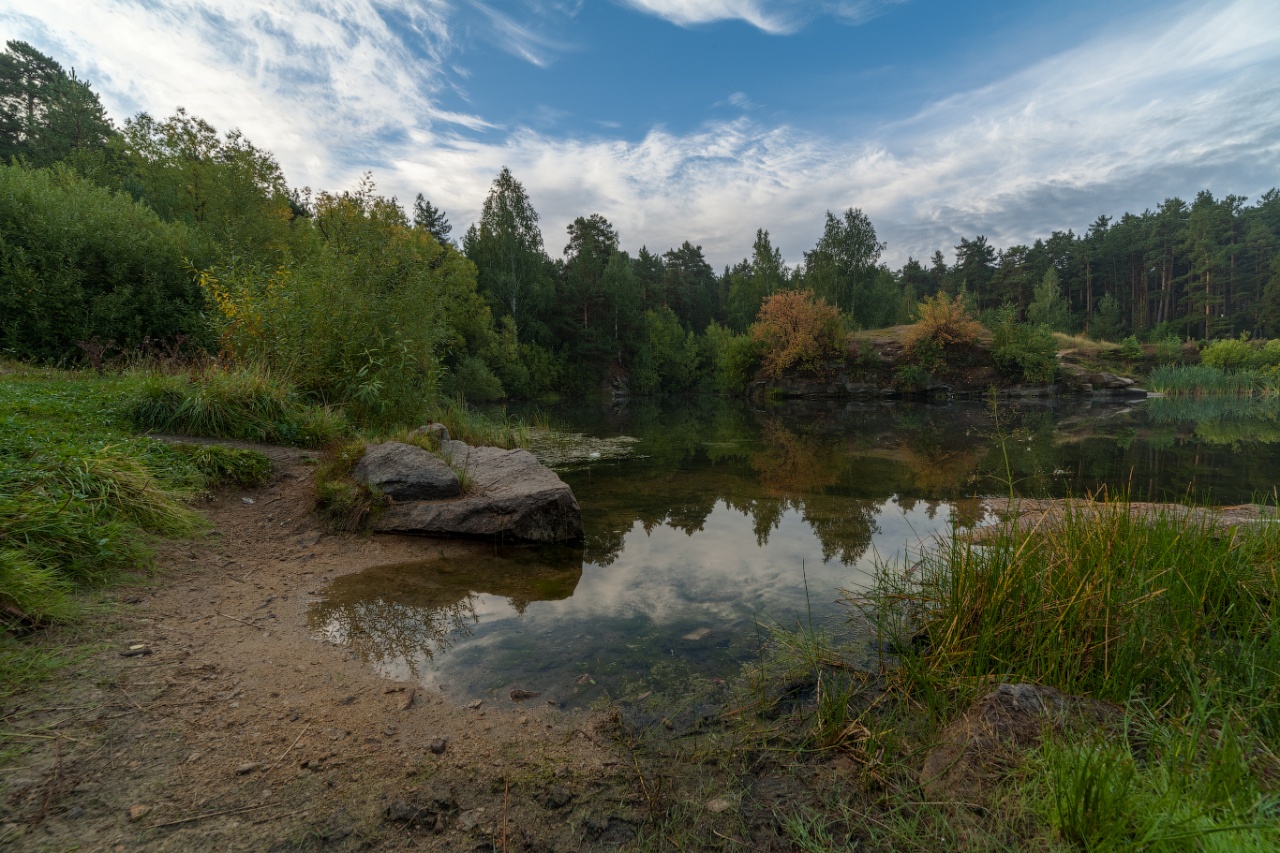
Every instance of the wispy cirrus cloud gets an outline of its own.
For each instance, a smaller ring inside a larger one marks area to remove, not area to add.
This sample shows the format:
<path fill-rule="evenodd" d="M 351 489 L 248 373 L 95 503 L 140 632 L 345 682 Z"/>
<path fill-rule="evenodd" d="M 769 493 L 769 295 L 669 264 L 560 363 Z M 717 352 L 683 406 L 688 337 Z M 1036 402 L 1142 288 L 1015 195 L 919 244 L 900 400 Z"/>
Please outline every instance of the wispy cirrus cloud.
<path fill-rule="evenodd" d="M 691 26 L 733 20 L 741 21 L 768 33 L 779 35 L 794 33 L 816 16 L 831 15 L 851 24 L 862 23 L 881 14 L 884 10 L 906 0 L 827 0 L 823 2 L 812 2 L 808 0 L 620 0 L 626 5 L 639 11 L 662 18 L 680 26 Z"/>
<path fill-rule="evenodd" d="M 573 217 L 599 211 L 616 224 L 627 247 L 663 250 L 686 239 L 702 244 L 715 265 L 732 262 L 748 252 L 756 227 L 766 227 L 792 262 L 817 239 L 825 210 L 862 206 L 888 241 L 891 262 L 954 246 L 961 237 L 984 232 L 997 246 L 1026 241 L 1056 228 L 1080 227 L 1098 214 L 1142 209 L 1167 196 L 1203 188 L 1252 195 L 1274 185 L 1280 170 L 1280 7 L 1265 0 L 1239 0 L 1211 7 L 1193 3 L 1169 8 L 1160 21 L 1106 31 L 987 84 L 921 106 L 910 118 L 843 137 L 766 122 L 760 112 L 678 133 L 658 126 L 626 139 L 600 119 L 578 134 L 524 127 L 505 128 L 480 105 L 465 114 L 441 108 L 466 82 L 456 69 L 466 65 L 452 8 L 443 0 L 336 0 L 229 3 L 189 0 L 144 6 L 130 0 L 52 0 L 19 9 L 0 1 L 0 24 L 8 37 L 25 38 L 88 76 L 116 117 L 145 109 L 164 116 L 181 104 L 223 130 L 238 126 L 256 143 L 275 152 L 292 183 L 331 188 L 350 186 L 364 169 L 373 169 L 383 191 L 407 200 L 420 190 L 449 213 L 459 232 L 477 216 L 492 177 L 506 164 L 527 186 L 554 249 Z M 767 16 L 786 6 L 726 0 L 687 6 Z"/>

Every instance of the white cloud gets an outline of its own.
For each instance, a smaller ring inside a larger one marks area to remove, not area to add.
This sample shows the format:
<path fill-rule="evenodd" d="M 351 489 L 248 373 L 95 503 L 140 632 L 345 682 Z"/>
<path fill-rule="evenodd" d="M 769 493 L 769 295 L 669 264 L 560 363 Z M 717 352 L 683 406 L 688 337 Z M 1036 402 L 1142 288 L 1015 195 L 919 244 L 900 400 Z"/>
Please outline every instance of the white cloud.
<path fill-rule="evenodd" d="M 906 0 L 828 0 L 824 3 L 810 0 L 621 0 L 625 5 L 684 27 L 730 20 L 739 20 L 768 33 L 778 35 L 793 33 L 814 17 L 820 15 L 833 15 L 852 24 L 862 23 L 877 16 L 888 6 L 896 5 Z"/>
<path fill-rule="evenodd" d="M 978 90 L 962 93 L 920 110 L 914 117 L 849 141 L 743 119 L 708 124 L 695 133 L 674 134 L 657 127 L 638 142 L 563 139 L 521 129 L 502 141 L 456 141 L 446 150 L 396 161 L 395 171 L 419 186 L 445 180 L 457 195 L 449 212 L 464 219 L 475 214 L 490 179 L 504 163 L 524 182 L 543 218 L 548 247 L 558 247 L 566 224 L 575 216 L 599 211 L 618 227 L 625 247 L 663 250 L 686 239 L 702 244 L 717 267 L 746 255 L 756 228 L 767 227 L 791 263 L 818 237 L 825 209 L 865 208 L 890 246 L 886 258 L 894 263 L 941 248 L 948 253 L 961 237 L 984 233 L 999 247 L 1032 240 L 1057 228 L 1081 227 L 1101 213 L 1139 212 L 1167 197 L 1207 187 L 1218 193 L 1255 194 L 1275 184 L 1280 170 L 1280 8 L 1258 0 L 1239 0 L 1211 11 L 1185 6 L 1161 28 L 1107 33 Z"/>
<path fill-rule="evenodd" d="M 523 128 L 499 131 L 480 114 L 449 113 L 438 105 L 457 79 L 458 45 L 445 1 L 259 0 L 255 3 L 177 0 L 156 8 L 122 0 L 51 0 L 17 11 L 0 0 L 0 22 L 9 37 L 29 39 L 90 79 L 116 117 L 145 109 L 166 116 L 179 104 L 224 130 L 239 126 L 253 142 L 276 153 L 291 183 L 341 189 L 370 167 L 383 190 L 407 200 L 420 191 L 449 213 L 458 234 L 474 219 L 496 172 L 507 164 L 530 191 L 552 251 L 563 245 L 564 226 L 575 216 L 601 212 L 619 228 L 625 247 L 663 250 L 686 239 L 701 244 L 717 267 L 746 255 L 757 227 L 767 227 L 792 263 L 817 239 L 825 210 L 859 205 L 873 218 L 895 263 L 983 232 L 997 245 L 1027 241 L 1054 228 L 1079 227 L 1103 212 L 1135 211 L 1197 188 L 1256 195 L 1280 175 L 1280 6 L 1261 0 L 1177 7 L 1139 29 L 1105 32 L 1008 77 L 921 108 L 911 119 L 842 139 L 745 118 L 709 123 L 689 134 L 654 128 L 638 141 L 610 138 L 608 125 L 599 123 L 596 138 L 576 140 Z M 701 3 L 661 0 L 671 15 L 738 14 L 776 23 L 787 5 L 741 0 Z"/>

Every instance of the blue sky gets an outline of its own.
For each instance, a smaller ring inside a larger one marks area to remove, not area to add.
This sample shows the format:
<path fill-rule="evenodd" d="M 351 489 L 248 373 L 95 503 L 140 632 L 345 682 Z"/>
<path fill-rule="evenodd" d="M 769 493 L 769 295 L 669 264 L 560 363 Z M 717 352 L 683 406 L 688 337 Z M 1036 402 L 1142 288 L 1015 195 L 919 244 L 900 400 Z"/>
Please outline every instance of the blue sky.
<path fill-rule="evenodd" d="M 0 35 L 29 41 L 89 79 L 117 121 L 142 109 L 164 117 L 180 106 L 275 152 L 291 184 L 342 190 L 371 169 L 380 189 L 407 202 L 419 191 L 448 212 L 458 235 L 476 217 L 492 177 L 506 164 L 525 185 L 541 216 L 548 251 L 559 254 L 572 217 L 600 212 L 618 227 L 625 248 L 663 250 L 688 238 L 718 266 L 748 255 L 756 228 L 767 227 L 791 264 L 818 239 L 825 211 L 858 206 L 872 217 L 894 265 L 983 233 L 999 247 L 1161 202 L 1205 188 L 1253 197 L 1280 183 L 1280 3 L 1264 0 L 1188 3 L 1078 0 L 1069 4 L 911 0 L 226 0 L 41 0 L 40 4 L 0 0 Z"/>

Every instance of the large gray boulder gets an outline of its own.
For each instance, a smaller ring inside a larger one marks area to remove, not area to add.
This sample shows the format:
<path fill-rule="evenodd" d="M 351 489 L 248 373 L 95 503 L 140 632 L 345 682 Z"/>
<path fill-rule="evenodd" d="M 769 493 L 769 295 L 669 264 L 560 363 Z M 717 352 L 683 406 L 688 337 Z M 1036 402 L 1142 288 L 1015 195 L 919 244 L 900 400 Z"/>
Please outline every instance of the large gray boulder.
<path fill-rule="evenodd" d="M 353 479 L 377 489 L 395 501 L 411 501 L 455 498 L 463 493 L 458 476 L 444 461 L 422 448 L 398 442 L 387 442 L 369 446 L 353 471 Z"/>
<path fill-rule="evenodd" d="M 559 542 L 580 539 L 583 534 L 581 510 L 569 486 L 527 451 L 485 447 L 471 447 L 461 441 L 441 441 L 441 455 L 469 481 L 467 493 L 460 498 L 449 500 L 398 502 L 385 509 L 373 523 L 376 531 L 444 536 L 474 537 L 533 542 Z"/>

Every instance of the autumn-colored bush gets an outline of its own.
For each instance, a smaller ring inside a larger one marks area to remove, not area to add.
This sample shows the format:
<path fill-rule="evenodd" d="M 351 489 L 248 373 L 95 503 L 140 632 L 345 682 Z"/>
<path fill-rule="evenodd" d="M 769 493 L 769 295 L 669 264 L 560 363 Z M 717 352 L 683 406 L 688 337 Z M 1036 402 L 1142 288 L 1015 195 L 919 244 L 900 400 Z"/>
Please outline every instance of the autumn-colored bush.
<path fill-rule="evenodd" d="M 815 296 L 811 290 L 780 292 L 769 297 L 763 302 L 756 321 L 750 329 L 751 336 L 763 346 L 762 364 L 765 374 L 776 377 L 791 367 L 816 373 L 823 361 L 842 357 L 843 330 L 838 310 Z"/>
<path fill-rule="evenodd" d="M 942 347 L 971 344 L 983 334 L 983 328 L 970 312 L 961 294 L 951 298 L 940 293 L 922 299 L 917 308 L 918 319 L 905 336 L 905 346 L 913 352 L 921 342 L 930 341 Z"/>

